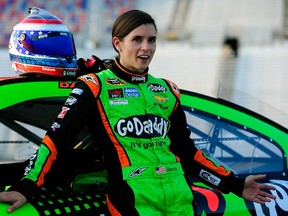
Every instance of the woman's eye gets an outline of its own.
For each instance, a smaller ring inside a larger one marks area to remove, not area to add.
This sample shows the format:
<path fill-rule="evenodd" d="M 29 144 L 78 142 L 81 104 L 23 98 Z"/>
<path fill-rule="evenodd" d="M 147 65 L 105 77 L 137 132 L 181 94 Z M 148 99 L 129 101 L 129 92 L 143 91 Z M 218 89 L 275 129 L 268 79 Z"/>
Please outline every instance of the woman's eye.
<path fill-rule="evenodd" d="M 134 38 L 134 41 L 139 42 L 141 42 L 141 38 Z"/>

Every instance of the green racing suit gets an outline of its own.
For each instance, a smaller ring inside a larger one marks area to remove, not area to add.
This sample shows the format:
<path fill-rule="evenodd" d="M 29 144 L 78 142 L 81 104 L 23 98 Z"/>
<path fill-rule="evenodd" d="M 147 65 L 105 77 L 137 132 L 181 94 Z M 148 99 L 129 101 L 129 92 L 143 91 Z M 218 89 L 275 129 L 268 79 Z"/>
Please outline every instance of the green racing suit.
<path fill-rule="evenodd" d="M 245 179 L 239 179 L 230 171 L 221 166 L 217 165 L 196 148 L 193 141 L 190 137 L 190 132 L 187 126 L 185 114 L 181 108 L 180 101 L 180 89 L 171 81 L 155 77 L 148 73 L 148 69 L 144 74 L 136 74 L 124 68 L 116 59 L 112 67 L 96 74 L 92 73 L 80 76 L 52 126 L 43 139 L 37 154 L 31 157 L 30 163 L 26 168 L 26 173 L 20 183 L 10 188 L 21 192 L 28 198 L 33 195 L 33 188 L 40 187 L 46 182 L 46 174 L 52 170 L 54 162 L 58 160 L 84 125 L 88 126 L 103 156 L 108 174 L 107 206 L 111 215 L 182 215 L 194 215 L 193 200 L 193 194 L 188 176 L 192 178 L 196 178 L 224 193 L 232 192 L 241 197 Z"/>

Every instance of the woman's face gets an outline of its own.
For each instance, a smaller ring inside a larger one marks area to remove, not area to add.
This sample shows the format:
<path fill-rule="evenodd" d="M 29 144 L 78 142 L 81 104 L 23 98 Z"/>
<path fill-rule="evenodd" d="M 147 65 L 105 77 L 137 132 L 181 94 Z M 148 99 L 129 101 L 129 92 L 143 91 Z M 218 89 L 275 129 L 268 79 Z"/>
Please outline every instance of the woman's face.
<path fill-rule="evenodd" d="M 132 71 L 139 73 L 143 73 L 150 63 L 153 57 L 156 50 L 156 43 L 157 33 L 155 28 L 153 24 L 143 24 L 136 28 L 127 35 L 120 41 L 119 38 L 115 37 L 113 38 L 113 42 L 119 53 L 120 58 L 120 62 L 123 66 Z"/>

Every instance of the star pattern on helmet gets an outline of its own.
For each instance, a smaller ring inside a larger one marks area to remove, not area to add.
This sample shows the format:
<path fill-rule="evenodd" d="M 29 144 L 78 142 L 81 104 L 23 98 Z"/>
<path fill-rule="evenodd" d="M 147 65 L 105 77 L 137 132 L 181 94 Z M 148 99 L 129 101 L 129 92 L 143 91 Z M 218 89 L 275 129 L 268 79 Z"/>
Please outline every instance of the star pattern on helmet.
<path fill-rule="evenodd" d="M 28 55 L 39 56 L 45 56 L 47 55 L 43 55 L 35 54 L 24 48 L 23 44 L 19 43 L 18 39 L 21 34 L 24 34 L 32 36 L 38 34 L 38 35 L 42 35 L 51 31 L 43 32 L 42 30 L 38 31 L 32 30 L 33 31 L 29 31 L 23 30 L 24 31 L 19 30 L 15 32 L 14 31 L 13 40 L 14 44 L 17 44 L 16 49 L 19 53 Z"/>

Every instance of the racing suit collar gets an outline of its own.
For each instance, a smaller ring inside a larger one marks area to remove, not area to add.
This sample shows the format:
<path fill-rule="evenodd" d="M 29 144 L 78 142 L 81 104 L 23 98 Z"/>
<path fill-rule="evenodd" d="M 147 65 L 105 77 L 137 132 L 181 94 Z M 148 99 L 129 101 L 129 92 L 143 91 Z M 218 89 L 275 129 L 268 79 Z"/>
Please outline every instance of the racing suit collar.
<path fill-rule="evenodd" d="M 120 63 L 118 58 L 115 58 L 115 64 L 112 65 L 112 71 L 119 77 L 130 83 L 135 83 L 135 84 L 139 83 L 143 83 L 147 82 L 148 78 L 148 72 L 149 68 L 147 66 L 147 68 L 143 74 L 139 74 L 130 70 L 126 68 L 122 65 Z"/>

